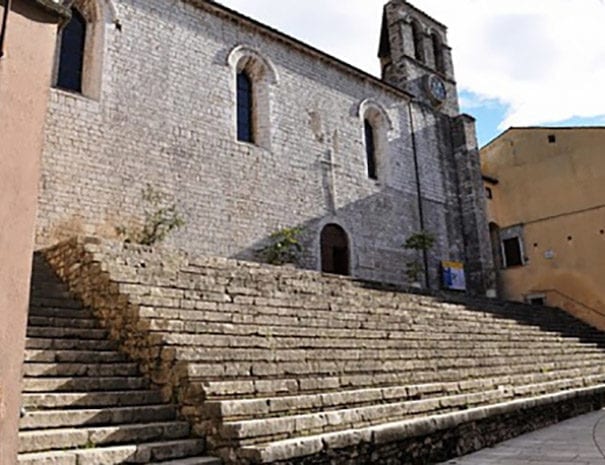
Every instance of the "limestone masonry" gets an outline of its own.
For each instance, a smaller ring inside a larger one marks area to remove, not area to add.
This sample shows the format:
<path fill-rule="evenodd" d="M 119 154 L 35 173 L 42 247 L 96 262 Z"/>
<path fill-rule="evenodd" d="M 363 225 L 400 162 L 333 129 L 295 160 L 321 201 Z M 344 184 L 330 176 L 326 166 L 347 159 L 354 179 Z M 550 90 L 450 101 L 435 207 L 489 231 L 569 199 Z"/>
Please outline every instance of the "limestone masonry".
<path fill-rule="evenodd" d="M 42 465 L 51 453 L 61 458 L 60 464 L 156 463 L 168 453 L 183 456 L 201 452 L 220 457 L 225 465 L 369 465 L 404 465 L 436 463 L 605 405 L 604 335 L 560 310 L 451 294 L 413 295 L 396 288 L 317 273 L 218 258 L 207 258 L 95 239 L 73 239 L 44 251 L 45 260 L 36 263 L 35 290 L 29 334 L 25 384 L 28 404 L 42 409 L 55 399 L 54 412 L 31 411 L 23 420 L 21 465 Z M 142 420 L 138 411 L 107 408 L 102 411 L 64 412 L 65 400 L 56 397 L 59 391 L 77 391 L 89 405 L 98 405 L 98 391 L 152 389 L 164 395 Z M 100 351 L 107 334 L 127 355 Z M 172 403 L 179 408 L 181 423 L 174 424 L 174 410 L 165 411 Z M 89 344 L 83 353 L 65 353 L 65 347 L 82 347 Z M 134 372 L 137 364 L 152 386 Z M 121 355 L 122 366 L 106 363 Z M 178 448 L 172 448 L 168 440 L 180 440 Z M 55 378 L 74 372 L 72 379 Z M 189 465 L 189 461 L 161 465 Z M 190 431 L 201 438 L 186 438 Z M 157 450 L 152 460 L 144 455 Z M 93 448 L 83 447 L 92 438 Z M 65 284 L 52 275 L 54 269 Z"/>
<path fill-rule="evenodd" d="M 349 273 L 358 278 L 396 283 L 406 283 L 405 264 L 412 256 L 401 246 L 410 235 L 423 229 L 438 237 L 428 257 L 431 287 L 439 286 L 439 264 L 443 259 L 464 262 L 470 289 L 482 293 L 492 287 L 493 267 L 473 119 L 459 114 L 455 80 L 445 26 L 401 0 L 386 4 L 380 49 L 383 76 L 380 80 L 224 7 L 210 1 L 125 0 L 76 0 L 74 6 L 87 22 L 81 93 L 53 88 L 47 123 L 37 236 L 39 248 L 80 233 L 114 237 L 118 226 L 141 224 L 144 206 L 140 194 L 147 184 L 175 200 L 187 224 L 168 240 L 174 247 L 204 255 L 251 259 L 272 233 L 284 227 L 303 227 L 305 251 L 301 266 L 321 270 L 321 229 L 335 223 L 346 232 Z M 254 143 L 240 142 L 237 136 L 237 75 L 245 70 L 254 86 L 252 116 Z M 377 180 L 368 175 L 366 120 L 372 123 Z"/>

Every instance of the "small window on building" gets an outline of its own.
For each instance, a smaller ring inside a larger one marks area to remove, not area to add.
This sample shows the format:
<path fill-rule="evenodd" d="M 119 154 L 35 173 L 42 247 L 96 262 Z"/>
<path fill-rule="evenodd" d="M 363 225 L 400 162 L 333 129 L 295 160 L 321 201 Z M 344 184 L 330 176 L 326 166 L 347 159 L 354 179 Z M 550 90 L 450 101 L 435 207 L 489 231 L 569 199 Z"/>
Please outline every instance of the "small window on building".
<path fill-rule="evenodd" d="M 526 300 L 528 301 L 526 302 L 532 305 L 537 305 L 542 306 L 546 305 L 546 300 L 545 296 L 541 295 L 539 296 L 528 296 Z"/>
<path fill-rule="evenodd" d="M 87 22 L 80 12 L 75 8 L 71 8 L 72 18 L 62 31 L 60 42 L 60 49 L 57 82 L 57 86 L 63 89 L 81 93 L 82 89 L 85 47 L 86 43 L 86 38 Z"/>
<path fill-rule="evenodd" d="M 253 118 L 253 84 L 251 79 L 246 71 L 242 71 L 237 74 L 237 126 L 238 140 L 245 142 L 254 143 Z"/>
<path fill-rule="evenodd" d="M 521 241 L 519 237 L 512 237 L 514 238 L 504 239 L 502 242 L 503 253 L 504 259 L 504 267 L 507 268 L 517 266 L 521 266 L 524 264 Z"/>
<path fill-rule="evenodd" d="M 557 139 L 556 141 L 556 135 L 551 134 L 551 135 L 548 136 L 548 141 L 551 145 L 552 144 L 556 143 Z"/>
<path fill-rule="evenodd" d="M 364 122 L 365 136 L 365 140 L 367 160 L 368 178 L 376 180 L 378 179 L 377 173 L 375 131 L 373 125 L 367 118 Z"/>
<path fill-rule="evenodd" d="M 486 187 L 485 190 L 486 194 L 486 198 L 491 200 L 492 198 L 493 200 L 493 192 L 491 188 L 490 187 Z"/>

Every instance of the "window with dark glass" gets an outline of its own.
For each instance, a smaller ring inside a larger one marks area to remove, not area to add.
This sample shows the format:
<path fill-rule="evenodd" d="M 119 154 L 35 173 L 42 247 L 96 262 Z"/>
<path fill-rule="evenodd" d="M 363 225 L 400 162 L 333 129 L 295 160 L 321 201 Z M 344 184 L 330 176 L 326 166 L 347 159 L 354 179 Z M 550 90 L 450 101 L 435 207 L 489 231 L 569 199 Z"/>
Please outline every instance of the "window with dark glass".
<path fill-rule="evenodd" d="M 367 160 L 368 177 L 371 179 L 377 180 L 376 152 L 375 137 L 375 132 L 373 127 L 369 120 L 366 119 L 364 122 L 365 132 L 365 140 Z"/>
<path fill-rule="evenodd" d="M 253 125 L 253 86 L 252 81 L 247 72 L 243 71 L 238 73 L 237 78 L 237 124 L 238 140 L 240 141 L 254 143 Z"/>
<path fill-rule="evenodd" d="M 78 92 L 82 92 L 82 81 L 87 24 L 85 19 L 76 8 L 72 8 L 72 18 L 62 31 L 57 82 L 57 86 L 64 89 Z"/>
<path fill-rule="evenodd" d="M 517 237 L 512 238 L 503 240 L 504 264 L 506 268 L 515 266 L 519 266 L 523 265 L 523 261 L 521 245 L 520 239 Z"/>

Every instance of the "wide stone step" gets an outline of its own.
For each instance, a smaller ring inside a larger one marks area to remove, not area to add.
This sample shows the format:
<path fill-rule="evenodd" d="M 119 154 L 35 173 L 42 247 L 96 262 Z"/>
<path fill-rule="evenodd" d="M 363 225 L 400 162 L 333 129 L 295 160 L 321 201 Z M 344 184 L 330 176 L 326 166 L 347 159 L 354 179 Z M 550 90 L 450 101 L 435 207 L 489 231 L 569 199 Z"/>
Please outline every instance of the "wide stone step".
<path fill-rule="evenodd" d="M 539 336 L 527 338 L 513 336 L 505 338 L 496 334 L 482 336 L 469 333 L 455 337 L 447 334 L 412 332 L 396 336 L 386 335 L 382 338 L 375 337 L 369 338 L 365 337 L 361 334 L 356 335 L 352 334 L 347 337 L 329 337 L 325 335 L 306 336 L 302 335 L 279 336 L 271 333 L 271 328 L 256 328 L 256 333 L 245 336 L 240 336 L 217 334 L 187 334 L 159 332 L 166 346 L 185 347 L 215 347 L 247 349 L 316 349 L 327 350 L 392 349 L 409 350 L 417 347 L 421 344 L 427 347 L 440 347 L 440 343 L 448 346 L 465 345 L 469 347 L 503 346 L 508 347 L 513 346 L 531 349 L 564 344 L 573 347 L 581 347 L 585 344 L 578 338 L 565 338 L 558 336 L 547 337 Z M 592 347 L 600 347 L 595 342 Z"/>
<path fill-rule="evenodd" d="M 507 327 L 501 324 L 475 324 L 463 323 L 444 325 L 444 322 L 408 323 L 383 323 L 382 327 L 374 329 L 360 324 L 352 328 L 341 328 L 335 327 L 334 322 L 329 320 L 311 327 L 289 321 L 285 323 L 276 317 L 273 324 L 268 321 L 256 321 L 252 317 L 239 320 L 235 318 L 228 322 L 170 320 L 153 318 L 146 321 L 150 331 L 186 334 L 224 334 L 238 336 L 245 336 L 269 333 L 276 337 L 286 337 L 296 335 L 303 337 L 310 337 L 376 339 L 399 339 L 425 333 L 453 337 L 472 334 L 476 338 L 493 338 L 496 333 L 500 339 L 507 337 L 520 340 L 530 337 L 551 338 L 589 336 L 584 334 L 556 332 L 552 331 L 548 332 L 534 326 L 514 325 Z M 603 337 L 599 337 L 598 341 L 603 341 Z"/>
<path fill-rule="evenodd" d="M 159 463 L 169 460 L 174 460 L 199 455 L 204 452 L 205 444 L 202 439 L 190 439 L 192 440 L 167 441 L 120 446 L 98 448 L 94 447 L 78 450 L 69 450 L 58 452 L 19 454 L 18 465 L 106 465 Z M 204 465 L 220 465 L 219 461 L 209 459 L 200 463 Z"/>
<path fill-rule="evenodd" d="M 68 327 L 72 328 L 93 329 L 102 329 L 98 320 L 93 317 L 87 318 L 73 318 L 41 316 L 34 316 L 30 315 L 28 319 L 28 325 L 38 327 L 51 327 L 64 328 Z"/>
<path fill-rule="evenodd" d="M 370 388 L 384 388 L 408 384 L 463 383 L 472 383 L 481 382 L 486 378 L 491 380 L 498 385 L 506 385 L 510 384 L 519 385 L 546 382 L 562 379 L 596 376 L 602 376 L 605 372 L 604 364 L 598 364 L 580 369 L 576 368 L 541 372 L 535 369 L 522 373 L 507 373 L 497 376 L 479 377 L 461 376 L 448 380 L 438 380 L 438 372 L 430 372 L 428 376 L 422 373 L 415 373 L 410 377 L 403 377 L 399 374 L 346 376 L 328 376 L 304 378 L 293 378 L 230 380 L 204 381 L 199 383 L 199 388 L 207 400 L 218 400 L 235 398 L 244 396 L 249 397 L 286 396 L 296 394 L 304 394 L 319 393 Z"/>
<path fill-rule="evenodd" d="M 177 414 L 176 407 L 172 405 L 146 405 L 144 406 L 122 407 L 113 407 L 101 409 L 73 410 L 33 411 L 27 412 L 20 422 L 20 429 L 24 430 L 103 425 L 114 425 L 124 423 L 143 423 L 162 422 L 175 420 Z"/>
<path fill-rule="evenodd" d="M 239 421 L 223 421 L 221 437 L 226 440 L 249 444 L 272 440 L 280 440 L 293 436 L 303 436 L 392 422 L 409 418 L 472 408 L 477 406 L 505 402 L 514 398 L 527 397 L 560 392 L 584 387 L 584 379 L 557 381 L 559 382 L 519 386 L 501 387 L 497 389 L 411 401 L 382 403 L 382 404 L 336 410 L 322 410 L 314 413 L 283 416 Z"/>
<path fill-rule="evenodd" d="M 78 310 L 82 308 L 82 304 L 77 300 L 70 297 L 64 298 L 60 297 L 52 298 L 54 297 L 38 296 L 32 296 L 30 299 L 30 306 L 35 307 L 49 307 L 53 308 L 74 309 Z"/>
<path fill-rule="evenodd" d="M 299 315 L 285 316 L 281 313 L 274 315 L 258 315 L 254 313 L 245 315 L 233 314 L 238 310 L 227 307 L 219 314 L 202 312 L 175 310 L 180 319 L 174 319 L 172 312 L 154 308 L 146 309 L 141 316 L 147 318 L 150 330 L 189 333 L 224 333 L 227 328 L 234 334 L 249 333 L 257 326 L 268 326 L 275 328 L 276 334 L 283 334 L 294 328 L 300 329 L 302 335 L 330 328 L 330 332 L 337 335 L 350 331 L 362 330 L 369 334 L 373 332 L 399 332 L 413 330 L 431 329 L 444 333 L 471 332 L 475 334 L 493 334 L 494 330 L 501 334 L 529 335 L 548 334 L 579 334 L 596 337 L 603 341 L 602 335 L 597 332 L 573 332 L 570 326 L 551 327 L 547 330 L 539 325 L 522 324 L 514 321 L 484 322 L 474 319 L 449 321 L 442 317 L 426 318 L 419 322 L 417 318 L 402 323 L 402 315 L 394 314 L 391 321 L 381 315 L 374 315 L 372 320 L 341 320 L 333 316 L 320 319 L 315 317 L 303 318 Z M 257 310 L 245 307 L 249 313 Z"/>
<path fill-rule="evenodd" d="M 70 350 L 81 351 L 94 350 L 103 351 L 116 350 L 117 344 L 111 340 L 93 339 L 67 339 L 55 338 L 29 337 L 26 340 L 26 348 L 29 349 Z"/>
<path fill-rule="evenodd" d="M 125 363 L 129 361 L 127 356 L 114 350 L 104 350 L 100 349 L 96 350 L 26 350 L 25 355 L 25 363 L 43 363 L 41 362 L 50 363 Z"/>
<path fill-rule="evenodd" d="M 600 362 L 605 362 L 605 354 L 598 353 L 586 355 L 560 355 L 556 357 L 546 356 L 502 357 L 464 358 L 453 356 L 448 358 L 436 357 L 424 359 L 382 360 L 378 363 L 374 360 L 349 360 L 345 361 L 319 360 L 311 360 L 288 362 L 239 362 L 189 363 L 185 372 L 191 378 L 219 379 L 257 377 L 274 377 L 278 378 L 290 376 L 297 377 L 325 376 L 337 373 L 344 375 L 394 373 L 405 375 L 422 372 L 435 372 L 437 377 L 440 373 L 453 371 L 473 373 L 473 377 L 481 377 L 489 374 L 524 372 L 538 370 L 544 371 L 585 366 Z"/>
<path fill-rule="evenodd" d="M 58 392 L 81 391 L 87 391 L 94 392 L 98 391 L 135 390 L 147 389 L 149 383 L 144 379 L 139 377 L 135 378 L 121 377 L 91 377 L 69 378 L 30 378 L 26 377 L 24 380 L 24 392 Z"/>
<path fill-rule="evenodd" d="M 221 460 L 217 458 L 211 457 L 198 457 L 196 458 L 180 459 L 167 461 L 159 463 L 158 465 L 221 465 Z"/>
<path fill-rule="evenodd" d="M 436 412 L 444 413 L 455 410 L 463 410 L 477 406 L 512 399 L 515 393 L 508 393 L 498 390 L 436 398 L 425 400 L 383 404 L 298 415 L 288 415 L 279 417 L 258 419 L 233 422 L 223 422 L 219 435 L 226 443 L 237 442 L 244 445 L 286 439 L 293 436 L 305 436 L 316 434 L 356 428 L 434 414 Z M 222 445 L 216 444 L 217 448 Z"/>
<path fill-rule="evenodd" d="M 325 298 L 317 305 L 310 304 L 307 295 L 304 301 L 287 299 L 269 299 L 234 296 L 235 303 L 215 302 L 215 308 L 209 307 L 211 311 L 205 318 L 203 312 L 188 311 L 178 307 L 178 299 L 162 299 L 155 296 L 134 296 L 135 301 L 153 308 L 146 309 L 142 316 L 150 318 L 160 318 L 196 321 L 230 321 L 234 323 L 251 323 L 280 325 L 326 327 L 327 322 L 331 323 L 331 327 L 358 327 L 362 325 L 401 329 L 402 320 L 418 326 L 427 325 L 446 329 L 451 326 L 469 325 L 479 329 L 499 327 L 501 331 L 508 330 L 522 332 L 524 328 L 554 331 L 589 330 L 588 326 L 574 321 L 567 322 L 554 318 L 549 322 L 543 317 L 528 315 L 526 308 L 523 313 L 515 312 L 492 313 L 481 311 L 470 311 L 462 306 L 452 309 L 448 305 L 439 304 L 403 306 L 389 302 L 383 302 L 379 299 L 370 300 L 357 298 L 334 304 L 338 297 L 331 297 L 327 306 Z M 157 288 L 150 288 L 142 292 L 152 292 L 157 295 Z M 204 303 L 206 309 L 211 300 L 207 298 Z M 369 313 L 368 308 L 374 309 Z M 340 308 L 345 311 L 339 313 Z"/>
<path fill-rule="evenodd" d="M 73 299 L 73 297 L 65 285 L 55 280 L 53 281 L 49 275 L 45 280 L 41 280 L 36 276 L 33 277 L 30 295 L 32 300 L 41 298 L 50 299 L 58 299 L 62 300 L 69 299 Z"/>
<path fill-rule="evenodd" d="M 365 362 L 379 360 L 383 362 L 410 360 L 427 360 L 457 358 L 487 358 L 496 356 L 515 358 L 528 355 L 527 349 L 512 346 L 507 348 L 494 347 L 490 349 L 480 348 L 450 348 L 410 349 L 405 351 L 393 349 L 361 349 L 345 351 L 329 352 L 324 350 L 304 349 L 261 349 L 257 348 L 243 349 L 234 349 L 210 347 L 197 347 L 175 348 L 174 358 L 180 361 L 207 363 L 244 362 L 268 362 L 279 363 L 288 362 L 292 363 L 316 361 L 342 362 L 359 361 Z M 580 357 L 596 355 L 605 355 L 605 350 L 583 346 L 577 347 L 568 347 L 558 344 L 551 347 L 533 348 L 532 355 L 552 358 L 564 356 L 575 356 Z"/>
<path fill-rule="evenodd" d="M 496 390 L 503 393 L 505 398 L 515 395 L 527 395 L 583 387 L 590 384 L 586 377 L 558 380 L 526 385 L 503 384 L 497 378 L 456 383 L 438 383 L 419 385 L 396 386 L 381 388 L 372 388 L 348 391 L 329 392 L 314 394 L 290 396 L 239 399 L 216 401 L 208 401 L 199 406 L 185 407 L 182 413 L 196 415 L 210 421 L 228 421 L 247 420 L 332 410 L 390 403 L 414 401 Z M 605 382 L 605 373 L 598 378 L 592 378 L 590 382 Z"/>
<path fill-rule="evenodd" d="M 134 390 L 130 391 L 98 392 L 72 392 L 29 394 L 27 393 L 22 395 L 22 400 L 23 406 L 27 409 L 54 409 L 108 407 L 131 406 L 161 404 L 163 400 L 160 392 L 156 390 L 152 391 L 148 390 Z"/>
<path fill-rule="evenodd" d="M 108 445 L 122 444 L 131 442 L 136 444 L 141 442 L 158 440 L 179 439 L 189 435 L 189 424 L 185 422 L 165 422 L 159 423 L 138 424 L 84 428 L 63 428 L 19 432 L 19 453 L 25 453 L 47 451 L 61 449 L 86 448 Z"/>
<path fill-rule="evenodd" d="M 94 318 L 93 312 L 89 309 L 85 308 L 81 309 L 63 308 L 30 306 L 29 311 L 29 317 L 55 318 L 76 319 L 89 319 Z"/>
<path fill-rule="evenodd" d="M 77 363 L 70 363 L 66 362 L 60 363 L 37 363 L 29 362 L 24 364 L 23 370 L 24 376 L 31 377 L 93 377 L 97 376 L 104 377 L 127 376 L 136 376 L 140 374 L 137 363 L 99 363 L 95 364 Z"/>
<path fill-rule="evenodd" d="M 538 408 L 577 397 L 594 395 L 605 391 L 605 385 L 600 385 L 585 389 L 563 392 L 542 396 L 537 396 L 489 405 L 474 407 L 468 409 L 431 415 L 339 431 L 305 436 L 291 436 L 286 439 L 245 446 L 238 450 L 238 454 L 256 464 L 275 463 L 292 463 L 288 460 L 323 453 L 332 450 L 356 445 L 362 442 L 372 449 L 410 437 L 422 437 L 434 432 L 454 429 L 459 425 L 475 422 L 528 408 Z"/>
<path fill-rule="evenodd" d="M 50 338 L 58 338 L 91 339 L 99 339 L 103 340 L 108 338 L 108 332 L 103 329 L 89 329 L 64 327 L 44 327 L 28 326 L 27 331 L 27 337 Z"/>

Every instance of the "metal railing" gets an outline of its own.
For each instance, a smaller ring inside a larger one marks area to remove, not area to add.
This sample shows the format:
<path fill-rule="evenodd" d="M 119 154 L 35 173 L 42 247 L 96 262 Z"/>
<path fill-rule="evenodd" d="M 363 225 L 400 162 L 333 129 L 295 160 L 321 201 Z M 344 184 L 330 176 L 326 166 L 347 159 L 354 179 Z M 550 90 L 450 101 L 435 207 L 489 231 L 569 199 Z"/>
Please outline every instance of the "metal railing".
<path fill-rule="evenodd" d="M 555 294 L 561 297 L 565 300 L 576 305 L 581 307 L 593 313 L 598 315 L 600 317 L 605 319 L 605 311 L 590 306 L 556 289 L 548 289 L 544 290 L 540 290 L 532 291 L 532 293 L 539 294 L 543 294 L 548 297 L 548 294 Z M 548 304 L 548 298 L 547 302 Z"/>

